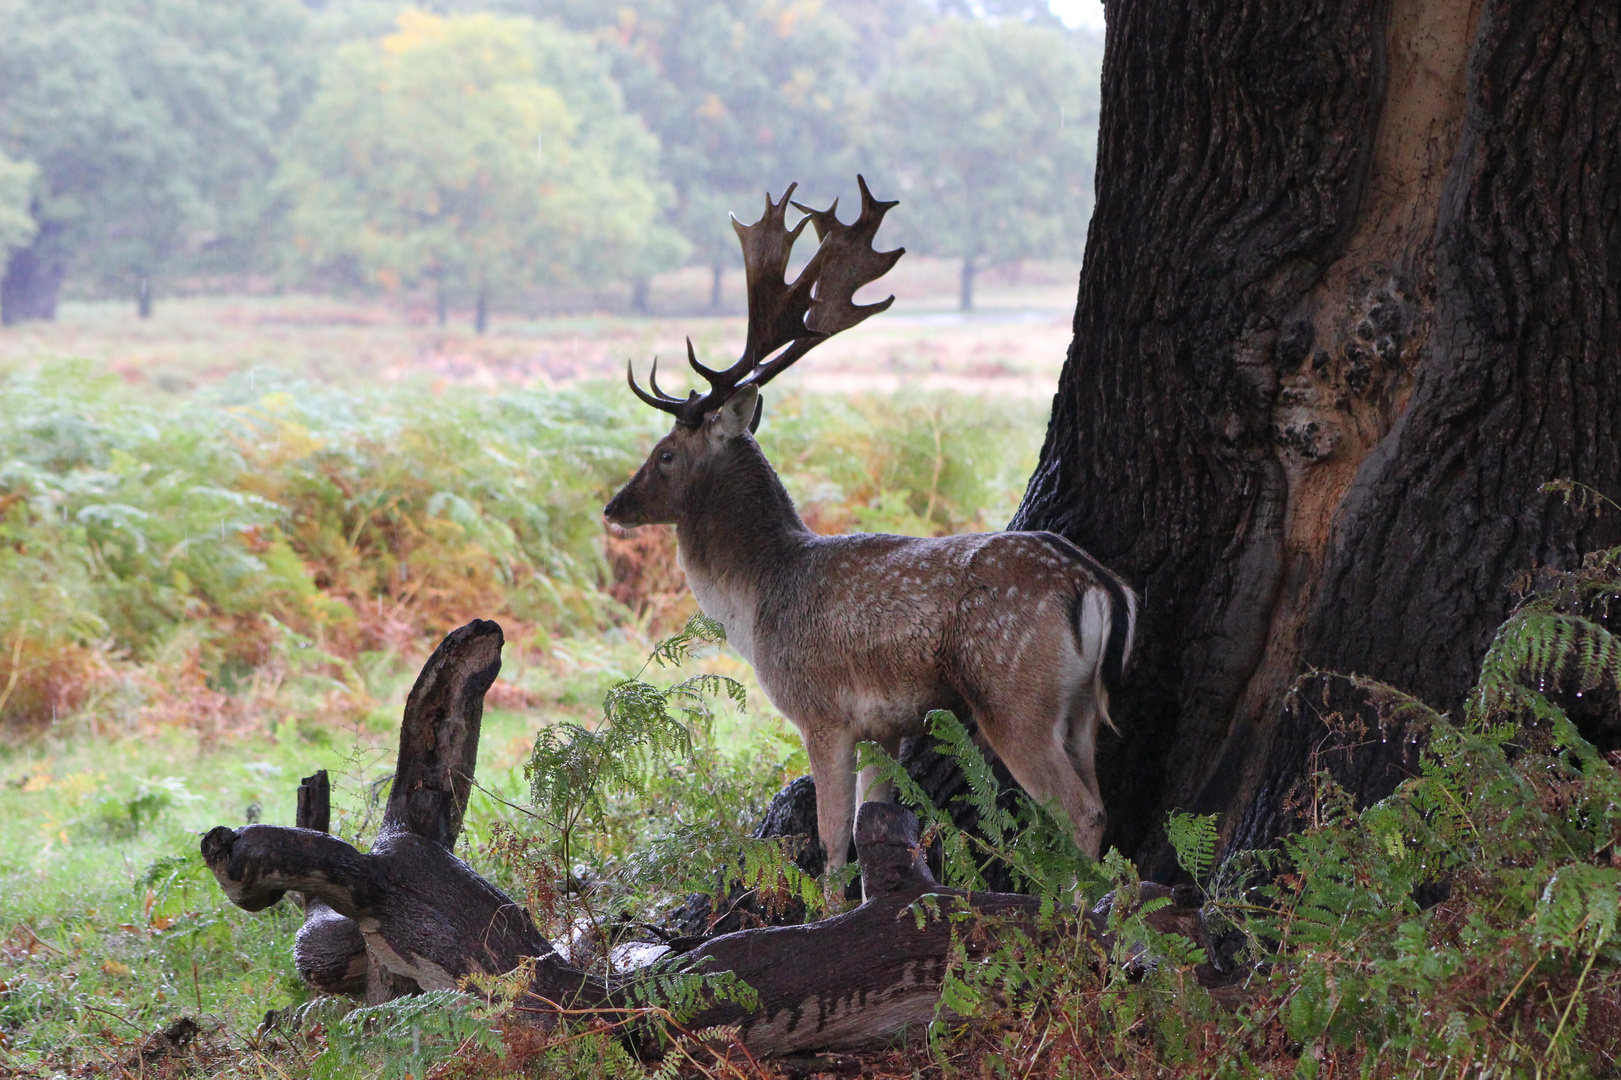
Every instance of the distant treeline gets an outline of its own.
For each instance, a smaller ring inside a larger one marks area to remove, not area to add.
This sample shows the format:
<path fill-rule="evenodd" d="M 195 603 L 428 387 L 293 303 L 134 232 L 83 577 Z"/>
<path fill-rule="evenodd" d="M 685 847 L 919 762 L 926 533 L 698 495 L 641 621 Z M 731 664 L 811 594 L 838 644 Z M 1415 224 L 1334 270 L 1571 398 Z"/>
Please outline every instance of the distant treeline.
<path fill-rule="evenodd" d="M 157 292 L 255 279 L 293 287 L 398 292 L 449 307 L 519 306 L 548 290 L 625 283 L 631 304 L 644 306 L 653 274 L 693 263 L 714 269 L 714 301 L 736 254 L 726 212 L 753 219 L 765 192 L 798 180 L 801 202 L 854 194 L 853 173 L 864 171 L 880 195 L 904 200 L 885 233 L 914 251 L 962 259 L 962 304 L 969 306 L 977 268 L 1027 257 L 1078 254 L 1090 208 L 1101 43 L 1063 27 L 1040 5 L 870 0 L 450 0 L 411 7 L 387 0 L 0 0 L 0 302 L 5 322 L 53 317 L 61 290 L 130 297 L 146 315 Z"/>

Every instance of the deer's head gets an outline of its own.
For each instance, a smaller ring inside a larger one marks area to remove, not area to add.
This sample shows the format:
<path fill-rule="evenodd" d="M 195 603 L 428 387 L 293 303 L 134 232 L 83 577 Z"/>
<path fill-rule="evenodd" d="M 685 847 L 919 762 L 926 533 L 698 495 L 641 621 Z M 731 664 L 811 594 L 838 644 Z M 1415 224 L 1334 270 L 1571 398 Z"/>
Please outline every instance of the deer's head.
<path fill-rule="evenodd" d="M 821 342 L 889 307 L 895 298 L 862 306 L 853 303 L 854 292 L 885 274 L 905 251 L 878 252 L 870 246 L 885 213 L 898 203 L 874 201 L 862 177 L 857 176 L 863 205 L 856 221 L 847 226 L 836 219 L 837 202 L 822 212 L 793 203 L 805 216 L 790 230 L 785 224 L 786 209 L 796 185 L 791 185 L 779 202 L 767 195 L 764 214 L 753 226 L 731 219 L 743 249 L 749 310 L 747 341 L 741 358 L 729 368 L 714 371 L 698 361 L 688 339 L 688 364 L 710 385 L 706 393 L 691 391 L 685 399 L 666 394 L 658 385 L 656 358 L 649 379 L 650 392 L 637 385 L 632 365 L 626 365 L 629 386 L 642 401 L 675 417 L 675 424 L 633 478 L 604 509 L 609 522 L 623 526 L 676 522 L 692 508 L 697 492 L 725 486 L 731 463 L 759 453 L 751 438 L 760 421 L 763 402 L 758 389 Z M 785 280 L 791 248 L 809 221 L 820 242 L 816 252 L 791 284 Z"/>

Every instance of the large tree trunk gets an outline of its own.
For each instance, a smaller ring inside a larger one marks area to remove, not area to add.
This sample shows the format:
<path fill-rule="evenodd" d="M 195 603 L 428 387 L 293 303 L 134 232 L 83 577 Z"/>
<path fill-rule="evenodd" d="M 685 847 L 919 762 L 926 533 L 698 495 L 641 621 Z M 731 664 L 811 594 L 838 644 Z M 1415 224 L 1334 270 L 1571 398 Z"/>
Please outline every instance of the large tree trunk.
<path fill-rule="evenodd" d="M 1621 495 L 1621 13 L 1611 0 L 1308 0 L 1110 3 L 1096 195 L 1071 344 L 1042 456 L 1014 526 L 1058 530 L 1128 576 L 1145 596 L 1137 657 L 1114 706 L 1124 734 L 1103 744 L 1099 770 L 1112 824 L 1106 841 L 1134 854 L 1148 877 L 1173 869 L 1161 826 L 1170 808 L 1221 812 L 1229 837 L 1317 729 L 1283 721 L 1290 689 L 1309 666 L 1384 680 L 1443 709 L 1456 708 L 1517 588 L 1537 568 L 1567 568 L 1621 538 L 1621 521 L 1579 516 L 1539 487 L 1564 477 Z M 1244 828 L 1246 843 L 1269 842 L 1283 817 L 1265 813 Z M 1393 784 L 1396 770 L 1368 766 L 1365 796 Z"/>

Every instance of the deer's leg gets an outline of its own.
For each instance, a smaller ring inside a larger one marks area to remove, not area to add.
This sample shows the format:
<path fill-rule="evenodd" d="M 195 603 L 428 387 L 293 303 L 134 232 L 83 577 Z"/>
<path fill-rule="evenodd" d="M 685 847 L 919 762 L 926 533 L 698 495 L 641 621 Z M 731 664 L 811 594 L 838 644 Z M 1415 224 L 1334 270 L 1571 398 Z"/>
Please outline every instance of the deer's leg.
<path fill-rule="evenodd" d="M 893 781 L 879 778 L 878 769 L 870 766 L 859 771 L 856 787 L 856 812 L 859 813 L 859 805 L 866 802 L 889 802 L 893 799 L 894 785 Z M 898 757 L 901 739 L 898 735 L 888 738 L 876 740 L 887 755 L 893 759 Z"/>
<path fill-rule="evenodd" d="M 1102 836 L 1107 820 L 1096 775 L 1095 760 L 1096 735 L 1101 713 L 1096 701 L 1089 692 L 1083 692 L 1080 701 L 1074 703 L 1068 717 L 1066 746 L 1070 763 L 1087 793 L 1087 805 L 1092 815 L 1090 830 L 1084 830 L 1077 824 L 1077 844 L 1094 859 L 1099 858 Z"/>
<path fill-rule="evenodd" d="M 832 729 L 819 738 L 806 733 L 805 744 L 816 787 L 819 838 L 827 855 L 826 869 L 832 871 L 846 865 L 848 849 L 852 839 L 855 813 L 856 772 L 853 735 L 840 723 L 826 725 Z"/>
<path fill-rule="evenodd" d="M 1069 818 L 1078 847 L 1094 859 L 1099 855 L 1106 816 L 1091 764 L 1091 739 L 1085 739 L 1084 771 L 1070 732 L 1076 723 L 1089 732 L 1095 728 L 1095 714 L 1088 720 L 1078 714 L 1084 710 L 1085 702 L 1061 703 L 1054 695 L 1032 694 L 998 702 L 994 709 L 983 709 L 977 717 L 988 740 L 1025 791 L 1040 804 L 1059 807 Z"/>

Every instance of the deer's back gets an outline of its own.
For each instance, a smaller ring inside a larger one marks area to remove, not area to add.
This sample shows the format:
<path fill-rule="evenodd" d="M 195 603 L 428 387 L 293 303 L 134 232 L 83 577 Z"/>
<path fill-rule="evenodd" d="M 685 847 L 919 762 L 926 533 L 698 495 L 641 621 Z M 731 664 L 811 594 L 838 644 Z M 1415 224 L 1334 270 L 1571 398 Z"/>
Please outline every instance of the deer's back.
<path fill-rule="evenodd" d="M 980 696 L 978 690 L 997 679 L 1036 676 L 1074 654 L 1073 616 L 1076 597 L 1100 575 L 1076 549 L 1044 533 L 989 533 L 932 538 L 867 535 L 816 538 L 774 571 L 758 597 L 752 633 L 752 659 L 762 684 L 779 708 L 798 723 L 824 715 L 855 723 L 867 739 L 912 733 L 926 710 L 945 707 L 960 711 Z"/>

